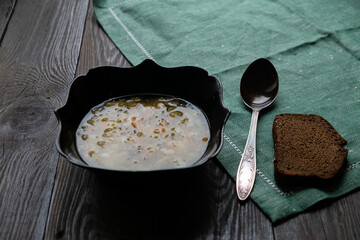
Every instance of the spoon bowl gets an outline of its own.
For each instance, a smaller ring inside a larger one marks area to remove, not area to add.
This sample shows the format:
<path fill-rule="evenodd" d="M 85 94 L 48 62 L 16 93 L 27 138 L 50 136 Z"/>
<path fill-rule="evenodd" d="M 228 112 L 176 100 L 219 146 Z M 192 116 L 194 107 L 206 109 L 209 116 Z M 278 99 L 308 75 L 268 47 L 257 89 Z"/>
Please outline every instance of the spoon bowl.
<path fill-rule="evenodd" d="M 279 87 L 279 81 L 277 72 L 274 66 L 268 59 L 260 58 L 251 63 L 244 73 L 240 83 L 240 94 L 245 105 L 252 109 L 252 115 L 249 133 L 243 154 L 237 171 L 236 186 L 237 194 L 240 200 L 245 200 L 250 194 L 254 184 L 256 171 L 256 130 L 259 111 L 267 107 L 276 99 Z"/>
<path fill-rule="evenodd" d="M 241 80 L 240 85 L 240 94 L 244 103 L 250 108 L 260 110 L 270 105 L 275 99 L 277 95 L 279 85 L 277 72 L 275 68 L 269 60 L 262 58 L 260 58 L 251 63 L 244 73 Z"/>

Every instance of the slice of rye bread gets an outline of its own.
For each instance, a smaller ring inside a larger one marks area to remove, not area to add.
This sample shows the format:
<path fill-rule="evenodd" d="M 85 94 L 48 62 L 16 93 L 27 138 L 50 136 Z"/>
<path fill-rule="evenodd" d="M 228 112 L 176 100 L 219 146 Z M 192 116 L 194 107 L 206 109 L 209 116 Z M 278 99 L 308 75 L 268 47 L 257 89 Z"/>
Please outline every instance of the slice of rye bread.
<path fill-rule="evenodd" d="M 274 163 L 275 171 L 286 176 L 317 177 L 323 179 L 332 178 L 340 169 L 349 151 L 343 147 L 347 142 L 333 127 L 328 121 L 321 117 L 313 114 L 309 115 L 299 114 L 280 114 L 275 117 L 273 124 L 274 156 Z"/>

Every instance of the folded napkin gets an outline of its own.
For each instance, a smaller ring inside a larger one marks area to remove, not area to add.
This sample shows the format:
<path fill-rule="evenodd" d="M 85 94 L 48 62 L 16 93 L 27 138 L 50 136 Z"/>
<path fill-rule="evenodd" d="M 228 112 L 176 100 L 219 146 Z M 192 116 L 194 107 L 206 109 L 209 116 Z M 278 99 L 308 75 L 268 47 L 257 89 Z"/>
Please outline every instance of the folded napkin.
<path fill-rule="evenodd" d="M 224 145 L 217 158 L 225 168 L 230 176 L 235 179 L 237 169 L 248 134 L 251 116 L 251 112 L 242 102 L 239 93 L 239 83 L 246 67 L 253 61 L 261 57 L 269 59 L 278 70 L 280 85 L 278 97 L 270 109 L 260 112 L 257 133 L 257 173 L 255 185 L 250 197 L 273 222 L 301 212 L 322 199 L 338 197 L 360 186 L 360 47 L 360 1 L 312 0 L 308 1 L 296 0 L 258 0 L 250 1 L 226 0 L 222 1 L 208 0 L 185 1 L 155 0 L 93 0 L 98 21 L 113 41 L 132 64 L 137 65 L 146 58 L 154 59 L 158 64 L 168 67 L 186 65 L 194 65 L 204 68 L 212 75 L 216 75 L 223 84 L 224 92 L 224 103 L 232 112 L 225 129 L 225 138 Z M 291 113 L 316 114 L 326 118 L 347 141 L 348 156 L 344 167 L 335 179 L 322 184 L 310 184 L 305 187 L 297 187 L 283 184 L 274 178 L 273 155 L 272 125 L 275 115 L 281 113 Z"/>

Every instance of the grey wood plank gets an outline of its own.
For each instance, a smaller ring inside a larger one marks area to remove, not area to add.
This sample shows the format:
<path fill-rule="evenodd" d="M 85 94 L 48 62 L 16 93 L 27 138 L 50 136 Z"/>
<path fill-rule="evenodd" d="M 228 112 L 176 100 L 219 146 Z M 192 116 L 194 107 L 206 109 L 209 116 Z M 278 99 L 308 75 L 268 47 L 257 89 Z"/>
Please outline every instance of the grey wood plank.
<path fill-rule="evenodd" d="M 211 224 L 207 225 L 207 230 L 202 237 L 205 239 L 245 239 L 273 239 L 273 235 L 272 224 L 268 219 L 250 199 L 244 202 L 239 202 L 236 192 L 234 181 L 226 174 L 224 170 L 217 161 L 213 160 L 208 163 L 202 170 L 203 177 L 201 179 L 201 184 L 206 191 L 208 200 L 211 204 Z"/>
<path fill-rule="evenodd" d="M 324 203 L 320 211 L 320 215 L 323 223 L 326 239 L 351 239 L 360 239 L 360 200 L 359 202 L 360 195 L 360 191 L 358 190 L 353 193 L 335 200 L 331 200 Z"/>
<path fill-rule="evenodd" d="M 325 234 L 324 229 L 322 222 L 321 217 L 318 211 L 313 212 L 306 212 L 294 217 L 274 226 L 274 235 L 276 240 L 287 239 L 327 239 Z"/>
<path fill-rule="evenodd" d="M 234 183 L 214 159 L 200 167 L 187 171 L 173 172 L 156 175 L 136 175 L 126 174 L 114 177 L 89 171 L 69 164 L 65 159 L 61 158 L 58 167 L 57 175 L 45 238 L 50 239 L 58 238 L 69 239 L 233 239 L 268 239 L 272 234 L 272 227 L 270 222 L 250 200 L 243 205 L 237 200 Z M 87 72 L 89 68 L 102 65 L 131 66 L 98 25 L 90 3 L 90 7 L 85 31 L 77 73 L 82 74 Z"/>
<path fill-rule="evenodd" d="M 101 179 L 95 173 L 72 165 L 65 159 L 61 157 L 58 166 L 57 177 L 52 198 L 50 210 L 45 233 L 45 239 L 84 239 L 99 238 L 104 235 L 111 235 L 114 233 L 108 230 L 108 225 L 117 228 L 113 224 L 105 221 L 116 210 L 106 209 L 109 204 L 107 201 L 114 199 L 113 192 L 118 196 L 118 189 L 113 186 L 107 186 L 103 190 L 100 183 Z M 89 69 L 97 66 L 104 65 L 125 66 L 129 67 L 130 65 L 111 41 L 104 33 L 98 24 L 92 6 L 92 1 L 90 1 L 86 22 L 83 40 L 76 75 L 86 74 Z M 109 188 L 109 193 L 105 190 Z M 101 198 L 100 202 L 96 201 Z"/>
<path fill-rule="evenodd" d="M 4 0 L 0 1 L 0 45 L 1 47 L 1 42 L 5 33 L 7 26 L 13 12 L 16 2 L 16 0 Z"/>
<path fill-rule="evenodd" d="M 281 223 L 274 226 L 274 231 L 275 239 L 309 239 L 325 239 L 329 240 L 346 239 L 359 239 L 360 233 L 359 225 L 360 221 L 359 201 L 360 191 L 356 191 L 345 196 L 335 199 L 326 200 L 319 203 L 302 213 Z"/>
<path fill-rule="evenodd" d="M 88 1 L 24 1 L 17 1 L 15 9 L 0 48 L 0 88 L 1 92 L 0 99 L 0 221 L 0 239 L 42 239 L 44 232 L 57 165 L 59 156 L 54 145 L 56 137 L 58 124 L 53 111 L 62 104 L 67 90 L 68 82 L 74 77 L 84 27 Z"/>

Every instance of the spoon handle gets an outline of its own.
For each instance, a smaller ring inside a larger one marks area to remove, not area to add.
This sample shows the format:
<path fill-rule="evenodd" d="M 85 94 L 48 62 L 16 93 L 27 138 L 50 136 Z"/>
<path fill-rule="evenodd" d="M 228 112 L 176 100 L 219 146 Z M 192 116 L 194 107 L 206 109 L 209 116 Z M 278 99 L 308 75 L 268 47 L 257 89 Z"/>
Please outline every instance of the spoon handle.
<path fill-rule="evenodd" d="M 256 133 L 259 110 L 253 110 L 251 120 L 250 128 L 249 133 L 243 154 L 238 168 L 236 182 L 236 187 L 238 198 L 241 200 L 245 200 L 249 196 L 254 184 L 256 171 Z"/>

